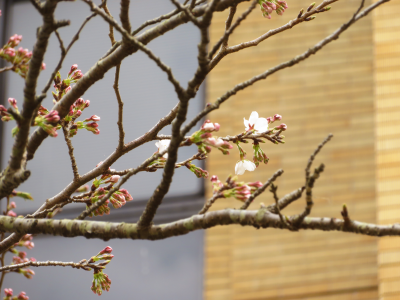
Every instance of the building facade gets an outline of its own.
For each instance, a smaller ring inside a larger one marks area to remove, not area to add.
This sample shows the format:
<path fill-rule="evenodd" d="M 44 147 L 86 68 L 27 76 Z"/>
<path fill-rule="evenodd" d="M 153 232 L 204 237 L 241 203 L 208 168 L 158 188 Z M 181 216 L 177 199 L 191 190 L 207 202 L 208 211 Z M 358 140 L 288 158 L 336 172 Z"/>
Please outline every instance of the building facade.
<path fill-rule="evenodd" d="M 392 1 L 357 23 L 335 41 L 304 62 L 279 72 L 232 97 L 227 104 L 210 116 L 210 120 L 221 123 L 221 136 L 237 134 L 244 130 L 243 120 L 255 110 L 263 117 L 281 114 L 288 127 L 285 145 L 264 144 L 263 148 L 270 159 L 270 164 L 261 166 L 253 172 L 247 172 L 240 178 L 246 181 L 266 180 L 280 167 L 286 172 L 276 181 L 280 197 L 304 184 L 304 170 L 310 154 L 330 132 L 335 136 L 323 149 L 314 162 L 316 168 L 322 162 L 326 167 L 314 188 L 314 205 L 311 216 L 341 218 L 342 203 L 347 203 L 351 218 L 359 221 L 386 224 L 399 222 L 400 166 L 400 22 L 397 16 L 400 4 Z M 205 252 L 205 299 L 310 299 L 314 300 L 343 299 L 400 299 L 400 239 L 396 237 L 377 238 L 337 232 L 304 231 L 294 232 L 273 229 L 259 230 L 238 226 L 223 226 L 206 231 Z M 228 56 L 212 71 L 207 86 L 207 101 L 212 102 L 233 86 L 304 52 L 348 20 L 359 5 L 359 0 L 334 3 L 329 13 L 317 15 L 316 20 L 295 26 L 291 30 L 272 37 L 258 45 Z M 257 12 L 250 15 L 230 39 L 229 46 L 254 39 L 269 30 L 284 25 L 289 19 L 275 15 L 269 20 L 264 20 Z M 234 172 L 234 166 L 239 157 L 233 150 L 230 156 L 211 156 L 207 170 L 223 179 Z M 221 36 L 227 14 L 219 14 L 214 21 L 210 36 L 214 42 Z M 302 198 L 283 211 L 287 216 L 303 210 L 306 201 Z M 265 192 L 249 208 L 257 209 L 261 203 L 270 204 L 274 201 L 271 193 Z M 289 1 L 289 9 L 284 14 L 309 7 L 309 1 Z M 218 200 L 213 209 L 241 206 L 234 199 Z M 247 8 L 243 5 L 238 8 L 238 15 Z M 247 154 L 252 158 L 250 145 Z"/>

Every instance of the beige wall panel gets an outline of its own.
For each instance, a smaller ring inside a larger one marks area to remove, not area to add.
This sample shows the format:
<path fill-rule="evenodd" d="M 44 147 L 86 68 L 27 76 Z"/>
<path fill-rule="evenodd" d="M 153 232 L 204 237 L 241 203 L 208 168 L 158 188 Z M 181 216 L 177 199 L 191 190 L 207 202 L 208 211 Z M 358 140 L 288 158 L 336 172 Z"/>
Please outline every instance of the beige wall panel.
<path fill-rule="evenodd" d="M 253 172 L 247 172 L 239 178 L 244 181 L 265 181 L 280 167 L 286 171 L 277 181 L 280 197 L 304 184 L 304 169 L 309 156 L 318 144 L 331 132 L 336 136 L 322 151 L 316 161 L 316 165 L 324 161 L 326 169 L 316 184 L 314 192 L 315 204 L 311 216 L 340 217 L 341 204 L 347 203 L 352 218 L 367 222 L 376 222 L 376 184 L 374 90 L 374 58 L 372 18 L 368 17 L 361 21 L 331 44 L 305 62 L 277 73 L 232 97 L 220 110 L 211 114 L 208 119 L 221 124 L 220 136 L 236 134 L 244 131 L 243 118 L 247 119 L 253 110 L 257 110 L 261 117 L 267 117 L 279 112 L 288 126 L 285 145 L 264 144 L 263 149 L 270 158 L 269 164 L 261 166 Z M 205 299 L 322 299 L 377 299 L 378 288 L 377 238 L 334 232 L 301 231 L 293 233 L 281 230 L 247 228 L 239 226 L 229 226 L 229 228 L 208 230 L 206 236 Z M 212 72 L 207 83 L 207 100 L 212 103 L 227 90 L 239 83 L 301 53 L 335 30 L 351 16 L 360 1 L 350 0 L 344 3 L 334 4 L 328 13 L 318 15 L 314 21 L 299 25 L 284 33 L 272 37 L 258 46 L 228 56 Z M 262 19 L 258 8 L 249 16 L 231 37 L 228 45 L 233 45 L 256 38 L 270 29 L 277 28 L 296 16 L 301 8 L 305 8 L 311 3 L 302 0 L 289 2 L 290 7 L 282 17 L 274 15 L 272 20 Z M 211 175 L 218 175 L 221 181 L 234 172 L 234 166 L 239 158 L 236 149 L 232 149 L 230 156 L 222 156 L 218 153 L 211 153 L 207 168 Z M 382 107 L 389 116 L 394 102 L 393 91 L 397 90 L 396 85 L 390 82 L 380 92 L 384 100 Z M 210 34 L 212 42 L 218 40 L 223 31 L 226 13 L 215 16 Z M 233 199 L 222 199 L 217 201 L 212 209 L 223 209 L 229 207 L 240 207 L 241 203 Z M 258 209 L 260 202 L 271 204 L 274 198 L 267 192 L 256 199 L 249 209 Z M 304 197 L 285 210 L 285 214 L 295 214 L 304 209 L 305 202 Z M 381 159 L 380 164 L 397 157 L 394 152 Z M 389 65 L 381 68 L 392 74 L 398 74 Z M 243 145 L 251 159 L 251 145 Z M 239 5 L 238 15 L 246 9 L 246 5 Z M 380 121 L 384 123 L 388 120 L 382 116 Z M 383 74 L 379 82 L 385 82 Z M 386 26 L 383 21 L 379 26 Z"/>
<path fill-rule="evenodd" d="M 400 22 L 398 16 L 400 5 L 398 1 L 393 1 L 375 12 L 373 19 L 375 48 L 375 84 L 376 130 L 377 142 L 376 146 L 377 156 L 377 194 L 378 210 L 377 214 L 378 222 L 382 224 L 391 224 L 399 222 L 400 210 L 400 155 L 400 39 Z M 381 300 L 392 300 L 400 298 L 400 238 L 384 238 L 379 240 L 379 294 Z"/>

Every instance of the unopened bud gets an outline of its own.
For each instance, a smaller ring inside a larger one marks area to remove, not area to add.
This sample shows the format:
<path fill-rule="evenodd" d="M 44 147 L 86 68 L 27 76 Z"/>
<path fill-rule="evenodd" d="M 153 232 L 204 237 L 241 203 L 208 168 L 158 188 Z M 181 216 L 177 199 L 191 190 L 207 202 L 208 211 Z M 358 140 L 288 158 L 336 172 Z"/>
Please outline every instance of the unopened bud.
<path fill-rule="evenodd" d="M 8 101 L 13 108 L 14 106 L 14 109 L 17 109 L 17 100 L 14 98 L 9 98 Z"/>
<path fill-rule="evenodd" d="M 77 71 L 78 65 L 77 64 L 73 64 L 71 67 L 70 72 L 69 70 L 68 76 L 70 76 L 76 69 Z"/>

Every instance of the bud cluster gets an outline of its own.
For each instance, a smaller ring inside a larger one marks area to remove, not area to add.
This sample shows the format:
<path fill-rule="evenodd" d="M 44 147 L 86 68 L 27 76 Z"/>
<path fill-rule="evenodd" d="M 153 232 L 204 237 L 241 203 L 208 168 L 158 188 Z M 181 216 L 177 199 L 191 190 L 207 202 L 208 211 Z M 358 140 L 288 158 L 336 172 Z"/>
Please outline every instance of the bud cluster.
<path fill-rule="evenodd" d="M 7 122 L 13 120 L 14 120 L 14 118 L 7 110 L 3 105 L 0 105 L 0 115 L 2 118 L 0 119 L 4 122 Z M 9 98 L 8 101 L 11 106 L 15 109 L 16 113 L 19 113 L 19 110 L 17 104 L 17 100 L 14 98 Z"/>
<path fill-rule="evenodd" d="M 58 135 L 57 130 L 61 128 L 59 124 L 60 118 L 57 111 L 53 110 L 49 112 L 47 109 L 42 106 L 38 109 L 38 113 L 34 121 L 34 126 L 38 126 L 40 127 L 47 133 L 52 137 L 57 137 Z"/>
<path fill-rule="evenodd" d="M 193 164 L 188 163 L 184 165 L 199 178 L 208 178 L 209 174 L 208 171 L 201 169 L 203 168 L 197 167 L 197 166 Z"/>
<path fill-rule="evenodd" d="M 254 152 L 253 157 L 253 162 L 255 163 L 256 167 L 258 167 L 260 162 L 262 162 L 265 164 L 267 164 L 269 160 L 269 159 L 263 151 L 260 146 L 258 142 L 254 142 L 253 147 Z"/>
<path fill-rule="evenodd" d="M 213 146 L 219 150 L 224 154 L 229 154 L 228 149 L 232 149 L 232 145 L 228 142 L 225 141 L 220 138 L 214 137 L 211 132 L 215 132 L 219 131 L 220 127 L 219 123 L 213 123 L 212 124 L 210 120 L 206 120 L 201 127 L 200 130 L 193 133 L 189 139 L 189 141 L 197 145 L 198 149 L 200 153 L 210 153 Z"/>
<path fill-rule="evenodd" d="M 13 64 L 11 71 L 12 70 L 18 74 L 22 77 L 25 78 L 29 68 L 29 63 L 32 56 L 32 52 L 27 49 L 24 49 L 21 47 L 17 50 L 14 48 L 18 46 L 22 39 L 21 35 L 14 34 L 14 35 L 10 37 L 6 45 L 0 48 L 0 57 Z M 46 67 L 45 63 L 42 63 L 42 69 L 43 71 Z"/>
<path fill-rule="evenodd" d="M 54 102 L 58 102 L 65 94 L 71 90 L 71 84 L 76 82 L 83 77 L 81 70 L 78 70 L 78 66 L 79 65 L 76 64 L 72 65 L 67 77 L 67 78 L 62 80 L 60 72 L 57 72 L 57 73 L 54 79 L 54 88 L 57 90 L 54 92 L 52 92 L 54 98 Z"/>
<path fill-rule="evenodd" d="M 103 271 L 101 270 L 95 270 L 94 272 L 92 284 L 91 289 L 93 292 L 94 293 L 100 296 L 104 290 L 108 292 L 110 288 L 111 282 L 107 274 L 103 273 Z"/>
<path fill-rule="evenodd" d="M 230 177 L 229 176 L 225 184 L 218 180 L 218 177 L 215 175 L 211 177 L 211 181 L 213 185 L 213 190 L 214 194 L 218 193 L 221 197 L 226 198 L 232 197 L 243 202 L 244 202 L 259 188 L 263 185 L 260 181 L 254 182 L 247 182 L 249 183 L 242 182 L 238 182 L 238 176 Z"/>
<path fill-rule="evenodd" d="M 282 0 L 258 0 L 262 13 L 265 18 L 271 19 L 271 15 L 274 10 L 278 15 L 282 15 L 284 12 L 288 7 L 286 1 Z"/>
<path fill-rule="evenodd" d="M 49 111 L 42 106 L 38 109 L 38 113 L 35 118 L 33 126 L 39 126 L 52 137 L 57 137 L 58 133 L 57 134 L 57 129 L 62 128 L 58 124 L 60 118 L 57 111 Z M 14 118 L 7 110 L 3 105 L 0 105 L 0 115 L 2 116 L 1 120 L 6 122 L 9 121 L 14 120 Z M 17 100 L 13 98 L 9 98 L 8 101 L 13 108 L 15 109 L 16 113 L 20 113 L 17 105 Z M 12 136 L 15 136 L 19 130 L 18 126 L 12 129 Z"/>
<path fill-rule="evenodd" d="M 19 242 L 14 244 L 14 248 L 16 246 L 22 247 L 25 247 L 30 250 L 34 248 L 34 243 L 32 241 L 33 238 L 31 234 L 27 234 L 23 236 Z"/>
<path fill-rule="evenodd" d="M 82 113 L 82 111 L 90 105 L 90 100 L 86 100 L 86 101 L 81 98 L 79 98 L 70 108 L 68 115 L 64 119 L 66 122 L 71 122 L 70 126 L 69 137 L 74 137 L 77 133 L 78 129 L 85 129 L 97 135 L 100 133 L 97 122 L 100 121 L 100 117 L 96 115 L 92 115 L 91 117 L 86 119 L 83 121 L 74 122 Z"/>
<path fill-rule="evenodd" d="M 106 196 L 108 192 L 113 186 L 113 185 L 119 181 L 120 177 L 119 175 L 103 174 L 99 179 L 95 178 L 92 185 L 91 189 L 92 193 L 89 195 L 84 197 L 82 200 L 87 203 L 87 206 L 91 206 Z M 116 209 L 120 208 L 128 202 L 133 200 L 133 198 L 126 189 L 120 189 L 113 193 L 109 199 L 108 199 L 89 216 L 102 216 L 103 214 L 110 215 L 110 209 L 108 206 L 109 202 Z M 105 187 L 99 187 L 104 184 L 108 185 Z"/>
<path fill-rule="evenodd" d="M 4 289 L 5 297 L 4 296 L 3 300 L 29 300 L 29 298 L 26 294 L 26 293 L 22 291 L 18 296 L 14 296 L 13 298 L 13 290 L 10 288 L 6 288 Z"/>
<path fill-rule="evenodd" d="M 91 289 L 94 293 L 100 296 L 103 291 L 109 291 L 111 282 L 107 274 L 103 273 L 103 270 L 107 264 L 111 261 L 114 256 L 112 253 L 112 247 L 107 246 L 95 256 L 91 258 L 88 262 L 90 264 L 100 261 L 103 261 L 96 265 L 96 267 L 94 270 L 93 279 Z"/>

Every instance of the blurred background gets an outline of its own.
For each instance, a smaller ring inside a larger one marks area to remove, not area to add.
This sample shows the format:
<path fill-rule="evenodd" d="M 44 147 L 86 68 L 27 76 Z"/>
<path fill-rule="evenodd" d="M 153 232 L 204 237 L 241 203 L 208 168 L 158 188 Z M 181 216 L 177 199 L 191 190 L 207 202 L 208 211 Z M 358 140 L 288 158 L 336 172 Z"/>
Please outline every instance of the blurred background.
<path fill-rule="evenodd" d="M 261 118 L 281 114 L 288 127 L 285 145 L 264 144 L 263 149 L 270 158 L 270 163 L 240 177 L 244 181 L 265 181 L 280 167 L 286 171 L 277 181 L 279 197 L 304 185 L 304 169 L 311 152 L 330 132 L 335 135 L 316 158 L 315 167 L 323 162 L 326 167 L 314 189 L 314 206 L 311 217 L 340 217 L 341 205 L 346 202 L 351 218 L 359 221 L 383 224 L 397 223 L 400 206 L 397 200 L 400 193 L 400 70 L 399 2 L 392 1 L 358 22 L 332 43 L 306 61 L 277 73 L 232 97 L 220 110 L 212 113 L 208 118 L 221 124 L 220 136 L 238 134 L 244 130 L 243 120 L 256 110 Z M 400 295 L 400 239 L 396 237 L 380 239 L 345 233 L 310 231 L 291 232 L 273 229 L 259 230 L 237 226 L 224 226 L 162 241 L 102 241 L 79 238 L 68 239 L 38 236 L 33 239 L 37 246 L 27 254 L 39 260 L 77 261 L 94 255 L 106 245 L 113 246 L 115 257 L 106 270 L 113 282 L 110 291 L 101 296 L 106 299 L 129 296 L 134 299 L 321 299 L 398 299 Z M 317 15 L 315 20 L 301 24 L 258 45 L 228 56 L 212 72 L 191 105 L 190 117 L 235 85 L 302 53 L 335 30 L 350 18 L 359 5 L 359 1 L 350 0 L 333 4 L 329 12 Z M 124 118 L 127 142 L 143 134 L 176 104 L 175 93 L 161 71 L 140 52 L 124 60 L 121 71 L 120 89 L 125 106 Z M 117 105 L 113 89 L 114 71 L 110 71 L 103 80 L 94 85 L 82 98 L 91 100 L 91 105 L 84 113 L 85 118 L 95 114 L 100 116 L 100 136 L 80 131 L 73 141 L 80 173 L 86 173 L 114 150 L 117 142 Z M 32 192 L 35 202 L 18 203 L 17 214 L 30 213 L 72 181 L 72 174 L 65 144 L 60 138 L 47 138 L 28 166 L 32 173 L 30 180 L 18 189 Z M 71 269 L 49 268 L 35 268 L 36 274 L 32 280 L 24 280 L 19 273 L 7 275 L 3 287 L 12 287 L 16 293 L 23 289 L 33 299 L 61 299 L 98 297 L 90 291 L 91 273 Z M 198 32 L 191 24 L 185 24 L 150 43 L 149 47 L 169 65 L 182 84 L 190 79 L 196 67 Z M 168 198 L 163 201 L 155 223 L 169 222 L 196 213 L 206 197 L 211 195 L 210 186 L 187 171 L 179 168 Z M 84 74 L 109 48 L 108 25 L 97 17 L 88 23 L 63 65 L 62 76 L 66 76 L 71 65 L 76 63 Z M 40 17 L 28 1 L 1 1 L 3 45 L 14 32 L 23 35 L 21 46 L 31 50 Z M 288 2 L 289 7 L 282 17 L 273 14 L 272 20 L 263 19 L 258 7 L 231 36 L 229 46 L 256 38 L 267 31 L 281 26 L 296 17 L 301 8 L 307 8 L 310 3 L 300 0 Z M 157 183 L 161 172 L 139 175 L 125 185 L 135 199 L 123 209 L 112 211 L 110 216 L 102 220 L 135 222 Z M 72 25 L 59 31 L 66 45 L 90 12 L 86 4 L 77 3 L 60 3 L 56 15 L 58 19 L 70 19 Z M 170 1 L 131 1 L 131 20 L 133 29 L 144 22 L 174 9 Z M 222 180 L 234 172 L 234 166 L 239 157 L 233 148 L 229 157 L 212 152 L 205 169 Z M 136 166 L 157 150 L 153 143 L 149 143 L 125 156 L 112 167 L 118 170 Z M 23 80 L 16 74 L 7 73 L 1 80 L 2 103 L 12 96 L 21 103 Z M 38 87 L 40 91 L 58 60 L 60 49 L 53 35 L 45 59 L 48 68 L 41 73 Z M 215 14 L 210 32 L 211 41 L 215 43 L 223 33 L 227 12 Z M 7 163 L 12 140 L 10 134 L 13 124 L 4 124 L 2 132 L 2 168 Z M 212 209 L 238 207 L 242 204 L 231 199 L 219 199 Z M 84 208 L 78 205 L 70 205 L 58 217 L 73 218 Z M 298 213 L 305 207 L 303 198 L 284 210 L 286 215 Z M 261 202 L 268 204 L 273 202 L 272 194 L 266 192 L 249 207 L 256 210 Z M 118 16 L 118 1 L 108 1 L 111 14 Z M 180 150 L 180 161 L 190 156 L 194 148 Z M 42 104 L 49 109 L 53 106 L 50 95 Z M 248 7 L 247 3 L 238 6 L 237 16 Z M 245 149 L 251 155 L 251 145 Z"/>

